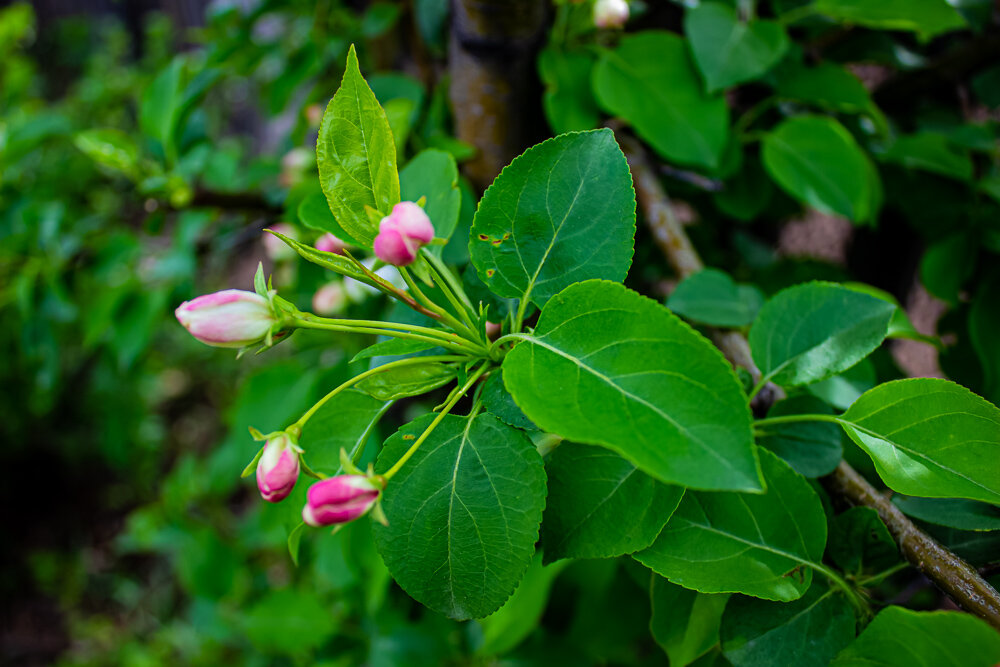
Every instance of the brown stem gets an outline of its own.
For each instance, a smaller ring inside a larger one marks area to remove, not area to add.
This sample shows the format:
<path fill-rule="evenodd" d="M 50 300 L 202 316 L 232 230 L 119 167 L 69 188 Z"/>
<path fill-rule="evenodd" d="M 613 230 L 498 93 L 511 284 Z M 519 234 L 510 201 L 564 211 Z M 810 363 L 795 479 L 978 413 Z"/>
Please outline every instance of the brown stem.
<path fill-rule="evenodd" d="M 1000 595 L 966 562 L 942 546 L 914 525 L 907 517 L 848 464 L 842 460 L 837 469 L 825 481 L 830 492 L 855 505 L 866 506 L 876 510 L 896 541 L 903 556 L 965 609 L 983 618 L 1000 630 Z M 669 200 L 641 144 L 618 130 L 614 123 L 610 123 L 631 167 L 638 202 L 648 225 L 665 257 L 681 278 L 685 277 L 703 268 L 703 264 L 683 229 L 672 213 Z M 732 363 L 745 367 L 759 380 L 760 374 L 752 360 L 746 338 L 736 331 L 712 331 L 713 340 Z M 768 387 L 757 396 L 764 399 L 763 395 Z"/>

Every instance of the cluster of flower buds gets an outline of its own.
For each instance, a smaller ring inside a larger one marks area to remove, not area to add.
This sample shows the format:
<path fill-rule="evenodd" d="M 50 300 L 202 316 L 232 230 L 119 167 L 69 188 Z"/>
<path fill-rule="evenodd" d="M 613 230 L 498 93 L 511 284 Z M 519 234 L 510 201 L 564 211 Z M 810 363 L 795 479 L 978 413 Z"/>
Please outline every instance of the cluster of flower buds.
<path fill-rule="evenodd" d="M 180 323 L 198 340 L 212 346 L 237 348 L 252 345 L 263 340 L 277 323 L 277 318 L 268 299 L 255 293 L 241 290 L 231 289 L 201 296 L 183 303 L 174 312 Z"/>
<path fill-rule="evenodd" d="M 374 241 L 374 250 L 377 257 L 385 263 L 397 266 L 406 266 L 414 261 L 420 248 L 434 239 L 434 228 L 428 216 L 417 203 L 405 201 L 395 205 L 390 215 L 383 218 L 380 223 L 379 232 Z"/>
<path fill-rule="evenodd" d="M 623 26 L 627 22 L 630 12 L 628 4 L 626 0 L 596 0 L 593 11 L 593 16 L 594 24 L 600 28 L 618 28 Z"/>

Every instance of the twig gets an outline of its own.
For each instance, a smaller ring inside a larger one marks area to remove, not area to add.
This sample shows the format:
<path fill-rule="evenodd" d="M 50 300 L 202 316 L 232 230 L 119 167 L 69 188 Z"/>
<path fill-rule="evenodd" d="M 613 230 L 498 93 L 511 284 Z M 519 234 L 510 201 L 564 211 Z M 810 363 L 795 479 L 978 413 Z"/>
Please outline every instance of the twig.
<path fill-rule="evenodd" d="M 848 464 L 842 460 L 837 469 L 825 479 L 828 490 L 852 504 L 866 506 L 876 510 L 896 541 L 903 556 L 965 609 L 983 618 L 1000 630 L 1000 595 L 966 562 L 942 546 L 914 525 L 907 517 Z M 666 194 L 647 158 L 645 149 L 634 139 L 621 132 L 611 123 L 631 168 L 638 201 L 647 223 L 664 255 L 682 279 L 703 268 L 703 264 L 683 229 L 674 217 Z M 746 367 L 758 381 L 761 373 L 753 363 L 746 338 L 737 332 L 713 332 L 713 339 L 731 362 Z"/>

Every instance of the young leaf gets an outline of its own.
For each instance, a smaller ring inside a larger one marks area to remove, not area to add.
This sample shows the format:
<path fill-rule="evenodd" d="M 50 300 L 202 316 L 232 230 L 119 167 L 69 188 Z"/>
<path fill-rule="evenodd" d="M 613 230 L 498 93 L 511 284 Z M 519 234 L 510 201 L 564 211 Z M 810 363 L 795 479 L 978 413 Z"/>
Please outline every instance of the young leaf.
<path fill-rule="evenodd" d="M 789 46 L 788 37 L 780 23 L 766 20 L 740 21 L 733 7 L 717 2 L 703 2 L 685 12 L 684 27 L 690 41 L 694 59 L 705 80 L 708 92 L 712 93 L 734 85 L 760 77 L 780 60 Z"/>
<path fill-rule="evenodd" d="M 370 247 L 377 233 L 365 210 L 366 205 L 386 216 L 400 199 L 400 190 L 393 137 L 385 114 L 360 72 L 353 44 L 349 51 L 344 76 L 340 87 L 330 102 L 322 119 L 317 142 L 317 159 L 321 186 L 338 224 L 364 247 Z"/>
<path fill-rule="evenodd" d="M 914 378 L 894 381 L 879 385 L 862 395 L 842 416 L 841 423 L 850 438 L 870 455 L 880 476 L 888 486 L 899 493 L 928 497 L 955 497 L 1000 504 L 1000 409 L 967 389 L 950 381 L 932 378 Z"/>
<path fill-rule="evenodd" d="M 842 215 L 856 222 L 864 222 L 872 211 L 872 199 L 874 194 L 871 162 L 848 131 L 836 119 L 820 116 L 796 116 L 781 123 L 764 138 L 762 155 L 765 168 L 778 185 L 795 198 L 823 212 Z"/>
<path fill-rule="evenodd" d="M 437 348 L 436 344 L 429 342 L 396 338 L 392 338 L 384 341 L 377 342 L 367 347 L 359 352 L 351 359 L 351 363 L 364 359 L 385 356 L 404 356 Z"/>
<path fill-rule="evenodd" d="M 628 165 L 610 130 L 604 129 L 558 136 L 530 148 L 504 169 L 485 193 L 476 212 L 470 240 L 470 257 L 484 283 L 499 296 L 531 300 L 541 307 L 557 292 L 576 282 L 592 278 L 623 281 L 631 263 L 635 225 L 635 197 Z"/>
<path fill-rule="evenodd" d="M 618 453 L 644 472 L 664 482 L 700 488 L 754 491 L 761 490 L 746 398 L 731 366 L 714 346 L 662 306 L 616 283 L 595 280 L 571 285 L 549 302 L 542 312 L 533 335 L 518 343 L 507 355 L 503 363 L 504 383 L 522 410 L 538 427 L 577 442 L 601 445 Z"/>
<path fill-rule="evenodd" d="M 426 149 L 411 159 L 399 174 L 401 197 L 407 201 L 417 201 L 422 197 L 426 197 L 425 211 L 435 228 L 435 237 L 448 240 L 454 231 L 458 221 L 461 196 L 458 187 L 458 170 L 453 156 L 449 153 L 435 149 Z M 433 246 L 439 250 L 440 246 Z"/>
<path fill-rule="evenodd" d="M 934 524 L 969 531 L 1000 531 L 1000 508 L 992 504 L 960 499 L 936 499 L 907 496 L 897 494 L 892 497 L 892 502 L 907 515 Z"/>
<path fill-rule="evenodd" d="M 300 256 L 306 260 L 342 275 L 367 283 L 370 279 L 357 266 L 353 261 L 346 257 L 335 253 L 321 251 L 312 246 L 300 242 L 273 230 L 269 230 L 270 233 L 279 238 L 296 251 Z"/>
<path fill-rule="evenodd" d="M 632 463 L 603 448 L 564 442 L 547 458 L 546 467 L 549 482 L 547 503 L 541 530 L 541 537 L 546 562 L 567 558 L 609 558 L 631 553 L 648 547 L 656 538 L 679 503 L 684 492 L 683 487 L 662 484 L 637 469 Z"/>
<path fill-rule="evenodd" d="M 403 468 L 392 478 L 383 495 L 383 506 L 390 525 L 374 525 L 376 545 L 392 575 L 407 593 L 428 607 L 456 619 L 483 618 L 498 609 L 511 594 L 525 572 L 532 555 L 545 502 L 545 474 L 540 456 L 523 433 L 483 413 L 472 419 L 447 415 Z M 386 441 L 375 468 L 383 472 L 396 462 L 436 416 L 429 414 L 407 425 Z"/>
<path fill-rule="evenodd" d="M 351 454 L 359 447 L 363 447 L 375 424 L 384 412 L 385 403 L 355 389 L 347 389 L 326 402 L 304 425 L 298 444 L 303 448 L 306 462 L 315 470 L 332 474 L 340 469 L 340 453 L 342 449 Z"/>
<path fill-rule="evenodd" d="M 824 422 L 797 422 L 784 424 L 777 424 L 760 427 L 757 437 L 757 444 L 770 450 L 782 458 L 797 472 L 806 477 L 813 478 L 833 472 L 842 458 L 841 432 L 836 424 Z M 806 395 L 786 399 L 775 403 L 768 412 L 768 417 L 799 414 L 834 414 L 832 410 L 820 399 Z"/>
<path fill-rule="evenodd" d="M 687 492 L 679 507 L 651 547 L 634 555 L 635 559 L 679 585 L 705 593 L 737 592 L 770 600 L 789 601 L 801 597 L 809 587 L 813 574 L 810 564 L 821 562 L 826 540 L 826 517 L 819 497 L 807 481 L 772 453 L 761 449 L 759 456 L 767 491 L 762 494 Z"/>
<path fill-rule="evenodd" d="M 794 665 L 798 667 L 825 667 L 838 652 L 854 640 L 856 620 L 851 605 L 841 593 L 824 585 L 817 584 L 811 587 L 803 597 L 792 602 L 772 602 L 741 596 L 731 598 L 722 617 L 720 634 L 724 656 L 736 667 L 755 667 L 759 665 Z"/>
<path fill-rule="evenodd" d="M 738 327 L 748 325 L 753 321 L 764 301 L 763 295 L 758 288 L 748 285 L 737 285 L 727 273 L 713 269 L 703 269 L 681 281 L 670 295 L 666 304 L 672 311 L 691 321 L 712 326 L 729 327 Z"/>
<path fill-rule="evenodd" d="M 402 366 L 370 376 L 354 385 L 360 390 L 381 401 L 385 401 L 423 394 L 442 386 L 454 380 L 456 376 L 454 368 L 441 363 L 432 361 L 424 363 Z"/>
<path fill-rule="evenodd" d="M 849 368 L 860 361 L 878 347 L 886 337 L 895 306 L 882 300 L 832 283 L 811 282 L 783 290 L 769 300 L 761 310 L 748 336 L 754 360 L 765 376 L 777 384 L 789 387 L 819 381 Z"/>
<path fill-rule="evenodd" d="M 729 110 L 724 98 L 705 95 L 692 63 L 684 39 L 670 33 L 650 30 L 624 37 L 615 50 L 605 52 L 594 71 L 593 81 L 596 98 L 607 111 L 628 121 L 639 135 L 664 157 L 678 163 L 715 169 L 721 164 L 729 133 Z"/>
<path fill-rule="evenodd" d="M 855 641 L 846 648 L 830 663 L 831 667 L 912 667 L 916 665 L 939 667 L 991 667 L 1000 661 L 1000 635 L 983 621 L 969 614 L 949 611 L 921 612 L 890 606 L 880 612 Z"/>
<path fill-rule="evenodd" d="M 719 632 L 722 615 L 730 596 L 726 594 L 703 594 L 676 585 L 653 573 L 650 593 L 652 612 L 650 623 L 650 631 L 654 639 L 666 652 L 672 666 L 683 667 L 697 660 L 719 642 Z"/>
<path fill-rule="evenodd" d="M 493 372 L 484 383 L 481 398 L 485 409 L 502 421 L 507 424 L 523 430 L 538 431 L 537 426 L 526 417 L 523 412 L 517 405 L 503 384 L 501 372 Z"/>

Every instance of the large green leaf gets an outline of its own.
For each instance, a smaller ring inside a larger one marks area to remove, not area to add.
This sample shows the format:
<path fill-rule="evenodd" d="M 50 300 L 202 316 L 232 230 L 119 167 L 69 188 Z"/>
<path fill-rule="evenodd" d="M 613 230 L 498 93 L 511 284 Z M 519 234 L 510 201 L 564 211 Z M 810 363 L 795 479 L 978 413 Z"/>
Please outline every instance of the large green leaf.
<path fill-rule="evenodd" d="M 850 438 L 871 456 L 879 474 L 889 487 L 900 493 L 928 497 L 957 497 L 1000 504 L 1000 409 L 962 386 L 946 380 L 930 378 L 916 378 L 895 381 L 879 385 L 862 395 L 842 416 L 841 423 Z"/>
<path fill-rule="evenodd" d="M 757 429 L 757 444 L 770 450 L 782 458 L 795 470 L 806 477 L 815 478 L 832 472 L 842 459 L 841 432 L 836 424 L 825 422 L 796 422 L 762 426 Z M 775 403 L 768 412 L 768 418 L 798 414 L 834 414 L 824 401 L 809 395 L 799 395 Z"/>
<path fill-rule="evenodd" d="M 522 410 L 538 427 L 577 442 L 602 445 L 620 454 L 644 472 L 664 482 L 707 489 L 761 490 L 746 398 L 731 366 L 711 343 L 662 306 L 616 283 L 595 280 L 572 285 L 551 300 L 542 312 L 533 336 L 527 336 L 508 353 L 503 363 L 504 383 Z"/>
<path fill-rule="evenodd" d="M 653 573 L 651 581 L 650 595 L 652 611 L 650 622 L 650 631 L 656 641 L 668 655 L 671 666 L 680 667 L 690 664 L 706 653 L 719 642 L 719 628 L 724 609 L 730 596 L 726 594 L 703 594 L 676 585 Z"/>
<path fill-rule="evenodd" d="M 705 95 L 683 39 L 671 33 L 656 31 L 645 31 L 623 38 L 617 48 L 605 52 L 595 69 L 593 82 L 597 99 L 606 110 L 627 120 L 640 136 L 665 158 L 678 163 L 715 169 L 720 166 L 723 152 L 728 142 L 729 124 L 728 106 L 722 97 Z"/>
<path fill-rule="evenodd" d="M 377 233 L 376 226 L 365 211 L 366 206 L 386 216 L 401 198 L 394 141 L 385 113 L 361 74 L 353 44 L 348 53 L 347 64 L 341 85 L 327 107 L 322 120 L 317 141 L 317 159 L 321 186 L 338 224 L 365 247 L 370 247 Z"/>
<path fill-rule="evenodd" d="M 991 667 L 1000 662 L 1000 635 L 983 621 L 969 614 L 949 611 L 921 612 L 891 606 L 881 611 L 854 642 L 838 654 L 830 667 Z"/>
<path fill-rule="evenodd" d="M 924 40 L 941 33 L 967 27 L 965 20 L 946 0 L 880 0 L 876 3 L 869 0 L 818 0 L 811 6 L 816 12 L 847 23 L 852 23 L 871 28 L 887 30 L 904 30 L 916 32 Z"/>
<path fill-rule="evenodd" d="M 427 197 L 425 211 L 433 224 L 436 238 L 449 239 L 454 231 L 458 221 L 461 197 L 458 187 L 458 170 L 453 156 L 449 153 L 435 149 L 427 149 L 419 153 L 411 159 L 399 174 L 401 198 L 407 201 L 416 201 L 423 197 Z M 432 246 L 439 251 L 442 246 Z"/>
<path fill-rule="evenodd" d="M 838 652 L 854 640 L 856 622 L 851 605 L 839 591 L 818 584 L 811 587 L 802 598 L 791 602 L 774 602 L 739 596 L 732 597 L 723 614 L 720 633 L 723 653 L 735 667 L 756 667 L 766 665 L 794 665 L 798 667 L 825 667 Z"/>
<path fill-rule="evenodd" d="M 764 301 L 763 294 L 753 285 L 737 285 L 727 273 L 718 270 L 706 268 L 693 274 L 681 281 L 670 295 L 666 304 L 672 311 L 692 321 L 713 326 L 728 327 L 739 327 L 751 324 Z"/>
<path fill-rule="evenodd" d="M 832 283 L 810 282 L 783 290 L 770 299 L 761 310 L 750 331 L 749 340 L 754 360 L 765 377 L 780 385 L 793 386 L 819 381 L 850 368 L 876 349 L 886 337 L 895 306 L 882 300 Z"/>
<path fill-rule="evenodd" d="M 635 225 L 635 197 L 628 165 L 610 129 L 561 135 L 530 148 L 505 168 L 483 195 L 474 219 L 470 240 L 470 257 L 481 279 L 497 296 L 528 299 L 540 306 L 571 283 L 593 278 L 623 281 L 631 263 Z"/>
<path fill-rule="evenodd" d="M 594 98 L 591 82 L 591 76 L 597 58 L 589 51 L 584 50 L 572 51 L 565 51 L 548 48 L 539 53 L 538 64 L 539 74 L 546 87 L 543 99 L 544 111 L 550 127 L 557 134 L 573 131 L 580 131 L 592 129 L 599 124 L 600 111 Z"/>
<path fill-rule="evenodd" d="M 551 455 L 546 462 L 548 481 L 548 494 L 541 535 L 546 562 L 565 558 L 608 558 L 630 553 L 646 548 L 654 541 L 679 503 L 684 492 L 683 487 L 666 485 L 639 471 L 635 465 L 604 448 L 564 442 Z"/>
<path fill-rule="evenodd" d="M 705 593 L 738 592 L 770 600 L 788 601 L 802 597 L 813 579 L 810 564 L 821 562 L 826 539 L 826 519 L 820 499 L 810 484 L 776 456 L 762 449 L 759 454 L 767 491 L 763 494 L 687 492 L 679 507 L 651 547 L 634 555 L 636 559 L 676 584 Z"/>
<path fill-rule="evenodd" d="M 766 169 L 775 182 L 795 198 L 823 212 L 842 215 L 856 222 L 865 221 L 873 211 L 872 203 L 877 188 L 871 162 L 848 131 L 836 119 L 820 116 L 797 116 L 786 120 L 765 136 L 763 143 L 762 158 Z"/>
<path fill-rule="evenodd" d="M 374 525 L 376 545 L 392 575 L 406 592 L 428 607 L 456 619 L 482 618 L 497 610 L 511 594 L 525 572 L 533 553 L 545 500 L 545 474 L 540 456 L 523 432 L 505 425 L 486 413 L 471 419 L 447 415 L 413 456 L 388 483 L 382 499 L 389 525 Z M 386 441 L 375 468 L 383 472 L 396 462 L 436 416 L 428 414 L 407 425 Z"/>
<path fill-rule="evenodd" d="M 709 93 L 758 78 L 778 62 L 788 48 L 789 40 L 781 24 L 774 21 L 758 20 L 748 22 L 740 21 L 733 7 L 717 2 L 703 2 L 686 11 L 684 19 L 685 34 L 689 37 L 695 62 L 704 77 Z"/>
<path fill-rule="evenodd" d="M 327 402 L 308 420 L 303 428 L 299 443 L 304 450 L 305 459 L 312 469 L 331 474 L 339 470 L 339 456 L 342 448 L 350 454 L 364 445 L 375 423 L 382 413 L 385 403 L 359 391 L 348 389 Z"/>

